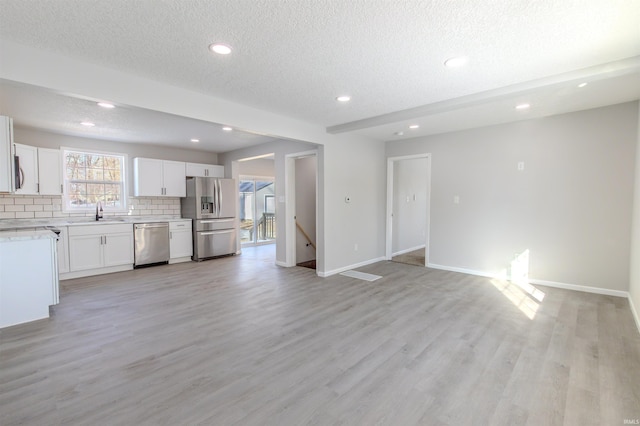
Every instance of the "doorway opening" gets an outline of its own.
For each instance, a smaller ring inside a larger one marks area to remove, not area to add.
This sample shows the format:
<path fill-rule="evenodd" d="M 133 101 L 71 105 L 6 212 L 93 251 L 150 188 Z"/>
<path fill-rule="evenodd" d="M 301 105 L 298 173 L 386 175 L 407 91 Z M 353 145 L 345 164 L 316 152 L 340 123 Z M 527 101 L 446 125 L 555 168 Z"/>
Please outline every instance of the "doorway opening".
<path fill-rule="evenodd" d="M 287 266 L 299 266 L 316 269 L 317 253 L 317 230 L 318 164 L 316 151 L 286 155 L 287 223 Z"/>
<path fill-rule="evenodd" d="M 242 246 L 247 246 L 274 243 L 276 238 L 276 213 L 275 190 L 275 183 L 273 178 L 265 177 L 259 178 L 240 175 L 239 184 L 239 197 L 240 239 Z"/>
<path fill-rule="evenodd" d="M 429 249 L 430 190 L 431 160 L 430 153 L 408 156 L 388 158 L 387 171 L 387 224 L 386 247 L 386 259 L 392 261 L 424 267 L 428 265 Z"/>

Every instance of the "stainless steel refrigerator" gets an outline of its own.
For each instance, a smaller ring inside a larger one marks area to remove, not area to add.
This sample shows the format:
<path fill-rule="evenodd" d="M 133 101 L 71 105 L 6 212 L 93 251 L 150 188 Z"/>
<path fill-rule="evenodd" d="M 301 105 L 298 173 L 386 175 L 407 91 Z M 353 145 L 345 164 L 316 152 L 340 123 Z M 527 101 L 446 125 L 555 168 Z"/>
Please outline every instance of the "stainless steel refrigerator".
<path fill-rule="evenodd" d="M 181 198 L 181 207 L 182 217 L 193 219 L 193 260 L 197 261 L 214 257 L 235 254 L 237 250 L 236 214 L 238 201 L 238 190 L 234 179 L 223 179 L 208 177 L 189 177 L 186 181 L 186 187 L 187 193 L 185 198 Z"/>

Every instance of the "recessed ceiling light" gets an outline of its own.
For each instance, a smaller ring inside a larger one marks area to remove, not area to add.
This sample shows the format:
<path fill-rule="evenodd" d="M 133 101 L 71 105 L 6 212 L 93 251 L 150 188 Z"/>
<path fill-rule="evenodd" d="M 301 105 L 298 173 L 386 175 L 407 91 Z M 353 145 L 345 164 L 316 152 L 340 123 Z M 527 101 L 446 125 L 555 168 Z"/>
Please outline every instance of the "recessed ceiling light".
<path fill-rule="evenodd" d="M 209 45 L 209 48 L 212 52 L 223 55 L 227 55 L 231 53 L 231 47 L 225 44 L 219 43 L 213 43 Z"/>
<path fill-rule="evenodd" d="M 82 122 L 81 121 L 81 125 L 88 127 L 92 127 L 95 126 L 95 123 L 90 122 L 86 121 Z"/>
<path fill-rule="evenodd" d="M 104 108 L 111 109 L 116 107 L 113 104 L 105 102 L 98 102 L 97 105 Z"/>
<path fill-rule="evenodd" d="M 196 143 L 200 142 L 200 140 L 195 138 L 193 138 L 189 140 L 192 141 L 190 142 Z"/>
<path fill-rule="evenodd" d="M 449 68 L 455 68 L 460 67 L 464 65 L 468 62 L 468 58 L 464 56 L 459 56 L 461 57 L 454 57 L 447 59 L 444 63 L 445 66 Z"/>
<path fill-rule="evenodd" d="M 351 97 L 347 95 L 343 95 L 336 97 L 336 100 L 340 102 L 347 102 L 351 100 Z"/>
<path fill-rule="evenodd" d="M 526 103 L 524 103 L 516 106 L 515 109 L 520 110 L 525 110 L 530 108 L 530 104 Z"/>
<path fill-rule="evenodd" d="M 230 127 L 226 126 L 227 127 L 223 127 L 222 130 L 225 131 L 230 131 L 234 130 Z"/>
<path fill-rule="evenodd" d="M 582 88 L 588 85 L 588 83 L 586 82 L 584 82 L 580 84 L 577 86 L 580 88 Z"/>
<path fill-rule="evenodd" d="M 410 125 L 409 128 L 412 129 L 416 129 L 420 127 L 419 125 L 415 124 L 414 125 Z"/>

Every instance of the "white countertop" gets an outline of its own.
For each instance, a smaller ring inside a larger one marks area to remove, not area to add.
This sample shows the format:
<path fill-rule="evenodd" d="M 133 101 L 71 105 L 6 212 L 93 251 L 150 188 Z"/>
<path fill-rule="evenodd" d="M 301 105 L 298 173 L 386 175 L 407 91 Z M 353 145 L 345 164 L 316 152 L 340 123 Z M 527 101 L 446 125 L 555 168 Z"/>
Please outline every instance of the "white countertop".
<path fill-rule="evenodd" d="M 191 219 L 182 218 L 178 218 L 174 216 L 165 216 L 156 215 L 152 216 L 106 216 L 98 221 L 91 217 L 76 217 L 54 218 L 30 219 L 0 219 L 0 231 L 5 230 L 13 230 L 25 228 L 42 228 L 48 226 L 67 226 L 90 225 L 119 224 L 126 223 L 134 224 L 138 223 L 163 222 L 184 221 L 191 221 Z"/>
<path fill-rule="evenodd" d="M 55 239 L 57 235 L 50 230 L 42 230 L 28 229 L 30 230 L 8 231 L 4 231 L 0 232 L 0 243 L 2 242 L 21 241 L 25 240 L 48 239 Z"/>

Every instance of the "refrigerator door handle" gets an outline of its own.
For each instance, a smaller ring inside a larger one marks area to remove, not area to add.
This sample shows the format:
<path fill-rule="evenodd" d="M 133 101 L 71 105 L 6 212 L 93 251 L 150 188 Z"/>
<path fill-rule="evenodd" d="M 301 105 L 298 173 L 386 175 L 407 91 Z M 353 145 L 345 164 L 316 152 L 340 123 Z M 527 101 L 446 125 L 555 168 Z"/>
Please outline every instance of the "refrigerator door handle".
<path fill-rule="evenodd" d="M 218 216 L 220 216 L 221 212 L 221 207 L 222 209 L 221 203 L 223 198 L 222 195 L 222 186 L 220 180 L 217 180 L 218 190 L 218 205 L 219 209 Z"/>
<path fill-rule="evenodd" d="M 213 192 L 213 198 L 212 202 L 213 206 L 213 212 L 214 216 L 217 216 L 218 215 L 217 210 L 218 212 L 217 199 L 217 194 L 216 181 L 214 181 L 212 182 Z"/>

